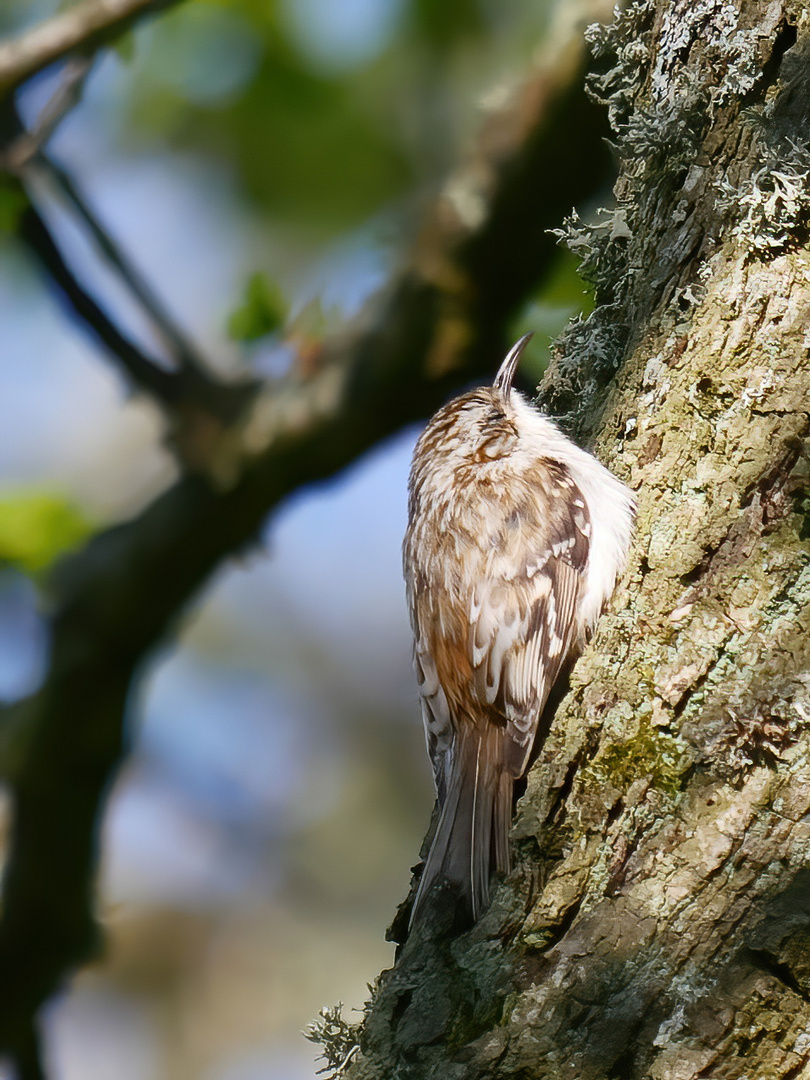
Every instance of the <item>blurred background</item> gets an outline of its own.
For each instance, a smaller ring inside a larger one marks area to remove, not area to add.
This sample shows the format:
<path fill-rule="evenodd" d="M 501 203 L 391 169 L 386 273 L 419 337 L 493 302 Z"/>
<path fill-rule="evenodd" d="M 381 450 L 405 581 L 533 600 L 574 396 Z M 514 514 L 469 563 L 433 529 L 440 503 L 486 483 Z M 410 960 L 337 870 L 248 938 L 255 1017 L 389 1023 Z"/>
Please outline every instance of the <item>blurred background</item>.
<path fill-rule="evenodd" d="M 383 934 L 406 890 L 431 809 L 432 793 L 410 663 L 410 639 L 399 568 L 412 429 L 377 449 L 332 483 L 298 493 L 265 527 L 261 544 L 223 568 L 188 613 L 175 643 L 153 658 L 130 709 L 132 753 L 111 794 L 105 821 L 99 903 L 108 937 L 106 955 L 48 1007 L 44 1018 L 49 1074 L 58 1080 L 314 1080 L 316 1049 L 299 1034 L 323 1006 L 343 1001 L 347 1020 L 356 1021 L 374 976 L 394 958 Z M 471 142 L 485 109 L 522 78 L 554 15 L 550 0 L 191 0 L 141 26 L 97 61 L 80 104 L 61 125 L 49 147 L 189 335 L 220 370 L 282 374 L 293 340 L 298 347 L 350 321 L 397 264 L 423 208 Z M 4 230 L 0 204 L 0 700 L 10 702 L 35 690 L 46 663 L 47 570 L 55 559 L 94 530 L 136 513 L 174 479 L 157 409 L 128 391 L 92 340 L 68 317 L 28 253 Z M 51 191 L 42 189 L 42 208 L 82 278 L 131 333 L 150 344 L 148 331 Z M 539 376 L 550 339 L 583 304 L 582 286 L 566 261 L 514 330 L 538 330 L 531 361 Z M 0 35 L 11 34 L 54 13 L 57 0 L 2 0 Z M 28 87 L 20 105 L 28 121 L 36 116 L 56 84 L 47 73 Z"/>

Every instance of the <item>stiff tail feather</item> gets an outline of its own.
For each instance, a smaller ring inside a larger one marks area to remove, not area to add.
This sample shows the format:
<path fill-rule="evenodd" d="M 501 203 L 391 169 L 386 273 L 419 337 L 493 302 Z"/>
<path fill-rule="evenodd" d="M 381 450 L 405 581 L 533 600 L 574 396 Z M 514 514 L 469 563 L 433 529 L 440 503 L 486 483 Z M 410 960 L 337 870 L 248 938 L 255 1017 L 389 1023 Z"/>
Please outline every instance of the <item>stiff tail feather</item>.
<path fill-rule="evenodd" d="M 504 766 L 502 743 L 505 735 L 501 728 L 491 725 L 481 732 L 471 727 L 458 734 L 453 749 L 453 759 L 447 791 L 434 838 L 425 863 L 410 920 L 411 926 L 423 916 L 431 886 L 441 878 L 455 884 L 473 922 L 477 920 L 489 904 L 492 872 L 508 873 L 510 868 L 509 833 L 511 823 L 513 779 Z"/>

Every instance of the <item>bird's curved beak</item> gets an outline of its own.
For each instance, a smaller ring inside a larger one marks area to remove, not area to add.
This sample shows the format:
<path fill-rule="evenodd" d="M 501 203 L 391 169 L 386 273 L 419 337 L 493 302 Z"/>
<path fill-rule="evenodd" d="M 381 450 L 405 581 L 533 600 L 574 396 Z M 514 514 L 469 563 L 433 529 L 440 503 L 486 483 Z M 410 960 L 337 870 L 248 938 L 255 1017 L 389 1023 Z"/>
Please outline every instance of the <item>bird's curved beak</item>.
<path fill-rule="evenodd" d="M 527 344 L 533 336 L 533 331 L 521 337 L 508 353 L 497 373 L 493 386 L 507 396 L 511 390 L 514 375 L 521 356 Z"/>

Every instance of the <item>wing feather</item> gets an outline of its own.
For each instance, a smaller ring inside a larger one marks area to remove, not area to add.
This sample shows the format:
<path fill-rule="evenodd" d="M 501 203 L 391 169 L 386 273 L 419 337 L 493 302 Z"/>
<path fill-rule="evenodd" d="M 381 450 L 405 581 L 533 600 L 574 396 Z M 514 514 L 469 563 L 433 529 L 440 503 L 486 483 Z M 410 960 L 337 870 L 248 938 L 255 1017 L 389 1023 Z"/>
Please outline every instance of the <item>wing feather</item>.
<path fill-rule="evenodd" d="M 492 494 L 489 502 L 472 504 L 467 518 L 459 505 L 452 527 L 431 535 L 431 547 L 425 547 L 418 522 L 406 539 L 410 612 L 415 641 L 414 662 L 419 683 L 426 737 L 441 811 L 412 913 L 413 922 L 435 880 L 443 877 L 459 886 L 474 918 L 488 903 L 491 870 L 508 872 L 512 784 L 527 768 L 541 712 L 551 689 L 580 632 L 579 615 L 588 560 L 590 528 L 586 504 L 565 466 L 544 460 L 545 476 Z"/>
<path fill-rule="evenodd" d="M 502 516 L 503 524 L 497 533 L 468 537 L 469 593 L 464 598 L 460 578 L 443 579 L 443 568 L 453 560 L 439 559 L 429 567 L 421 566 L 423 581 L 409 595 L 415 640 L 414 663 L 419 684 L 426 739 L 439 800 L 444 803 L 449 782 L 455 724 L 481 721 L 484 716 L 506 727 L 509 738 L 503 742 L 505 768 L 516 778 L 525 770 L 542 708 L 577 635 L 577 613 L 584 586 L 583 575 L 588 561 L 589 535 L 587 509 L 579 491 L 569 475 L 551 473 L 546 484 L 546 500 L 540 506 L 529 491 L 511 494 L 513 511 Z M 460 537 L 448 534 L 444 541 L 458 543 Z M 476 550 L 481 560 L 475 570 Z M 550 499 L 556 485 L 558 497 Z"/>
<path fill-rule="evenodd" d="M 524 772 L 531 752 L 539 718 L 548 696 L 573 645 L 577 631 L 576 614 L 582 587 L 581 573 L 561 560 L 550 560 L 545 572 L 549 580 L 548 588 L 542 591 L 531 607 L 530 632 L 522 641 L 516 640 L 504 658 L 497 703 L 507 722 L 507 731 L 511 739 L 510 770 L 515 778 Z"/>
<path fill-rule="evenodd" d="M 577 615 L 584 588 L 584 572 L 588 558 L 587 511 L 572 480 L 566 484 L 566 498 L 557 501 L 554 521 L 542 521 L 523 509 L 520 545 L 526 553 L 522 561 L 516 559 L 514 548 L 490 563 L 491 575 L 477 581 L 470 607 L 470 652 L 473 668 L 473 683 L 478 700 L 505 723 L 509 739 L 504 743 L 505 765 L 514 779 L 526 769 L 541 712 L 562 666 L 575 644 L 579 632 Z M 537 549 L 527 542 L 536 535 Z"/>
<path fill-rule="evenodd" d="M 418 637 L 414 649 L 414 667 L 417 677 L 421 702 L 423 723 L 428 754 L 433 768 L 435 786 L 440 804 L 444 804 L 452 761 L 453 728 L 450 710 L 446 695 L 439 679 L 435 661 Z"/>

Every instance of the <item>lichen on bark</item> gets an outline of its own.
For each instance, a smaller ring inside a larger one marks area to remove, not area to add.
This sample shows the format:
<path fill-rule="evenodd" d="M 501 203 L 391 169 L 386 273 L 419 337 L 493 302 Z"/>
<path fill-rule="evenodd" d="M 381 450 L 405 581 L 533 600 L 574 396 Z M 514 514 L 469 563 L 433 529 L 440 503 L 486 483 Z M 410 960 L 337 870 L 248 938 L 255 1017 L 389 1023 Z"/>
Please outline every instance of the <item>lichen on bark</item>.
<path fill-rule="evenodd" d="M 347 1076 L 354 1079 L 542 1078 L 688 1080 L 695 1078 L 793 1078 L 810 1075 L 810 564 L 806 443 L 810 426 L 810 279 L 808 166 L 810 14 L 782 0 L 642 0 L 592 37 L 604 67 L 595 86 L 610 108 L 621 168 L 614 207 L 594 225 L 569 224 L 566 234 L 585 256 L 597 289 L 597 311 L 565 337 L 540 392 L 541 403 L 594 443 L 599 456 L 639 492 L 638 531 L 627 574 L 581 660 L 530 775 L 514 828 L 516 868 L 479 924 L 458 938 L 448 936 L 449 914 L 438 904 L 434 921 L 405 943 L 395 967 L 378 981 Z"/>

